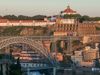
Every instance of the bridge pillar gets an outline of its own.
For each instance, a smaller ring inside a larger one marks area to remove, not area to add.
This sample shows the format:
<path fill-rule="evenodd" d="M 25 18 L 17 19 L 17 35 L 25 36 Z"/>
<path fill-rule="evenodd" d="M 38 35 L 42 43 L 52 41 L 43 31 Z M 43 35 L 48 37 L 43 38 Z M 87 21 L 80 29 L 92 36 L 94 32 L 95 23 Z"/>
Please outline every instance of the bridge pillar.
<path fill-rule="evenodd" d="M 0 64 L 0 75 L 7 75 L 7 65 L 5 64 Z"/>
<path fill-rule="evenodd" d="M 68 43 L 67 48 L 66 55 L 71 55 L 72 53 L 72 38 L 70 37 L 68 37 Z"/>
<path fill-rule="evenodd" d="M 6 75 L 6 64 L 4 64 L 2 65 L 3 71 L 3 75 Z"/>
<path fill-rule="evenodd" d="M 53 75 L 56 75 L 56 68 L 54 66 L 53 71 Z"/>
<path fill-rule="evenodd" d="M 2 63 L 0 65 L 0 75 L 9 75 L 9 69 L 8 64 Z"/>

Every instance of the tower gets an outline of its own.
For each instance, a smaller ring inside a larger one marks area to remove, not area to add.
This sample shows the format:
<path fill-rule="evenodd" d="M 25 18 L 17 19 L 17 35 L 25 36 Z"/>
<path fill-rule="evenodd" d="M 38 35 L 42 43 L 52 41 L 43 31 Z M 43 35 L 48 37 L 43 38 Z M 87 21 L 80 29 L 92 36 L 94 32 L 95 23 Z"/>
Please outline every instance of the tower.
<path fill-rule="evenodd" d="M 56 25 L 54 26 L 55 32 L 54 31 L 54 36 L 76 36 L 77 34 L 78 25 L 77 24 L 77 18 L 76 20 L 75 15 L 77 15 L 77 12 L 70 8 L 70 6 L 66 6 L 68 7 L 63 11 L 61 11 L 60 18 L 59 16 L 56 20 Z"/>

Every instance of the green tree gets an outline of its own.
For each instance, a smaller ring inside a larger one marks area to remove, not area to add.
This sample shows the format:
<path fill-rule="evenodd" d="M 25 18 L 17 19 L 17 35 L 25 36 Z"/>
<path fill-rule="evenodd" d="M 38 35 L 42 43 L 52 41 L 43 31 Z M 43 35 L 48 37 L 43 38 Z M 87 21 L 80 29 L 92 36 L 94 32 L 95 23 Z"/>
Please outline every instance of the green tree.
<path fill-rule="evenodd" d="M 97 28 L 95 29 L 100 31 L 100 27 L 95 27 Z"/>
<path fill-rule="evenodd" d="M 83 16 L 82 15 L 79 19 L 80 24 L 81 23 L 85 21 L 89 21 L 90 19 L 90 17 L 86 15 Z"/>
<path fill-rule="evenodd" d="M 80 40 L 73 40 L 72 42 L 72 46 L 77 46 L 81 44 Z"/>
<path fill-rule="evenodd" d="M 36 15 L 32 17 L 32 19 L 37 20 L 45 20 L 43 19 L 47 16 L 43 15 Z"/>
<path fill-rule="evenodd" d="M 22 75 L 21 67 L 19 57 L 17 60 L 17 64 L 14 64 L 10 65 L 10 73 L 9 71 L 10 74 L 8 75 Z"/>
<path fill-rule="evenodd" d="M 95 60 L 94 64 L 96 68 L 100 68 L 100 66 L 99 59 L 95 59 Z"/>
<path fill-rule="evenodd" d="M 58 40 L 56 45 L 58 52 L 63 53 L 63 48 L 61 46 L 61 40 Z"/>
<path fill-rule="evenodd" d="M 81 15 L 79 14 L 73 14 L 69 15 L 67 14 L 62 17 L 68 19 L 70 18 L 74 18 L 77 19 L 81 18 Z"/>
<path fill-rule="evenodd" d="M 2 17 L 10 20 L 14 19 L 12 20 L 15 20 L 17 19 L 17 16 L 13 15 L 6 15 Z"/>
<path fill-rule="evenodd" d="M 64 57 L 63 61 L 60 62 L 60 63 L 62 67 L 72 67 L 73 63 L 74 63 L 71 58 L 71 56 L 64 56 L 63 59 Z"/>
<path fill-rule="evenodd" d="M 26 20 L 31 19 L 31 17 L 22 15 L 19 15 L 17 19 L 20 20 Z"/>

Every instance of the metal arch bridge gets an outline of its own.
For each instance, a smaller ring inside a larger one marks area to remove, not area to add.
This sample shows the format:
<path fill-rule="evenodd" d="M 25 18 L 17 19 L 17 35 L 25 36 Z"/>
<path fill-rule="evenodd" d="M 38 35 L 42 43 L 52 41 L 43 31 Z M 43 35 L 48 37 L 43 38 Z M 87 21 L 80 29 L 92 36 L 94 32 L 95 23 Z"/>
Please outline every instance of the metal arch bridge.
<path fill-rule="evenodd" d="M 12 36 L 14 37 L 9 36 L 7 37 L 0 37 L 0 49 L 1 49 L 10 45 L 10 44 L 19 43 L 24 43 L 29 45 L 37 50 L 39 50 L 37 51 L 41 53 L 47 58 L 48 58 L 52 65 L 55 65 L 53 66 L 57 65 L 58 62 L 57 61 L 50 53 L 51 52 L 47 52 L 49 51 L 43 46 L 42 41 L 45 40 L 53 40 L 54 41 L 58 39 L 61 40 L 68 40 L 71 38 L 67 37 L 60 37 L 46 36 Z M 78 39 L 80 38 L 74 37 L 70 40 L 74 39 Z"/>

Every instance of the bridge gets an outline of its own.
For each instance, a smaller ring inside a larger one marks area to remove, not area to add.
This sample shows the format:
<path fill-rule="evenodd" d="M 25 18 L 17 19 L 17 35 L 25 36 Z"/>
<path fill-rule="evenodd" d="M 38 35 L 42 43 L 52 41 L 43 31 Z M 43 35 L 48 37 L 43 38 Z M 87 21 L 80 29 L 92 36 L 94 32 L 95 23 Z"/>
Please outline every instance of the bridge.
<path fill-rule="evenodd" d="M 63 36 L 65 37 L 57 36 L 8 36 L 4 37 L 0 37 L 0 49 L 1 49 L 10 45 L 10 44 L 19 43 L 24 43 L 29 45 L 33 47 L 34 48 L 35 48 L 44 54 L 45 54 L 46 57 L 48 54 L 48 50 L 45 50 L 47 49 L 43 47 L 43 41 L 57 42 L 55 41 L 60 40 L 64 40 L 62 41 L 66 40 L 68 43 L 69 44 L 71 44 L 71 41 L 75 40 L 79 40 L 81 38 L 79 37 L 73 37 Z M 68 45 L 68 46 L 69 46 L 70 45 Z"/>
<path fill-rule="evenodd" d="M 51 64 L 53 66 L 51 67 L 59 66 L 59 62 L 57 60 L 52 54 L 43 44 L 44 41 L 50 41 L 49 44 L 52 40 L 52 42 L 56 42 L 58 40 L 63 40 L 64 42 L 64 40 L 68 41 L 68 48 L 70 52 L 71 50 L 71 44 L 72 40 L 78 40 L 81 38 L 79 37 L 69 37 L 63 36 L 65 37 L 58 36 L 60 37 L 54 36 L 5 36 L 7 37 L 2 36 L 1 38 L 0 36 L 0 49 L 2 49 L 12 44 L 17 44 L 21 43 L 26 44 L 32 47 L 33 49 L 37 50 L 37 52 L 45 56 L 45 58 L 47 58 Z M 37 69 L 40 67 L 35 67 Z M 47 66 L 44 67 L 45 69 L 46 67 Z M 41 67 L 43 68 L 43 66 Z M 48 66 L 47 67 L 48 69 Z"/>
<path fill-rule="evenodd" d="M 50 66 L 36 66 L 32 68 L 29 69 L 33 70 L 46 69 L 55 67 L 59 66 L 59 62 L 57 60 L 52 54 L 53 53 L 49 51 L 48 48 L 45 47 L 43 42 L 48 41 L 50 42 L 48 43 L 54 42 L 55 44 L 58 40 L 67 41 L 68 45 L 67 43 L 68 48 L 67 49 L 69 53 L 72 52 L 72 41 L 75 40 L 79 40 L 82 38 L 80 37 L 65 36 L 5 36 L 7 37 L 2 36 L 1 38 L 0 36 L 0 50 L 10 45 L 15 44 L 20 44 L 18 43 L 26 44 L 30 46 L 34 49 L 40 54 L 44 55 L 46 59 L 49 59 L 47 60 L 51 63 L 49 64 L 53 66 L 48 67 Z M 53 47 L 55 48 L 55 53 L 57 53 L 56 48 L 57 47 Z"/>

